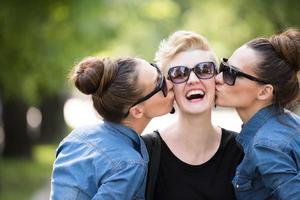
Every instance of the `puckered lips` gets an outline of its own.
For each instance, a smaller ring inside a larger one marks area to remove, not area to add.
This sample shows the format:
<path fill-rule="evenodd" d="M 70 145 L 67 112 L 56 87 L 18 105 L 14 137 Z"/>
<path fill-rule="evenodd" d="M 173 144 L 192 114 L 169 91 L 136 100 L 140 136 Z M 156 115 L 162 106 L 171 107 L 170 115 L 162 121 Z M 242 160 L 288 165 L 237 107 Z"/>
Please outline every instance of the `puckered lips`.
<path fill-rule="evenodd" d="M 206 92 L 201 89 L 192 89 L 194 90 L 189 90 L 186 94 L 185 96 L 187 100 L 192 101 L 200 100 L 204 98 L 205 94 L 205 93 Z"/>

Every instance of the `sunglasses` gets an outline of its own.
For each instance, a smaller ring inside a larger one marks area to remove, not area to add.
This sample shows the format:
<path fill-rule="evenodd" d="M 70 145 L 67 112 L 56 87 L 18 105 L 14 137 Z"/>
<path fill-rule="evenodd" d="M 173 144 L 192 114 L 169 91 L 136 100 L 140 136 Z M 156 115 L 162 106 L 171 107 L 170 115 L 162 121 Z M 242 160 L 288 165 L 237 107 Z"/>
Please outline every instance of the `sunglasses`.
<path fill-rule="evenodd" d="M 213 77 L 216 73 L 216 68 L 214 63 L 212 62 L 202 62 L 197 64 L 192 68 L 190 68 L 186 66 L 177 66 L 171 67 L 168 71 L 168 79 L 172 81 L 173 83 L 178 84 L 188 81 L 189 78 L 192 71 L 193 71 L 196 76 L 200 79 L 209 79 Z"/>
<path fill-rule="evenodd" d="M 268 82 L 266 81 L 255 77 L 240 71 L 235 67 L 228 64 L 228 60 L 227 58 L 223 58 L 223 60 L 220 65 L 219 69 L 219 73 L 223 72 L 223 79 L 225 83 L 231 86 L 233 86 L 235 83 L 237 77 L 243 77 L 248 79 L 254 81 L 265 84 L 268 84 Z"/>
<path fill-rule="evenodd" d="M 156 64 L 150 62 L 151 66 L 155 67 L 158 73 L 159 79 L 159 81 L 154 90 L 145 96 L 136 101 L 133 105 L 131 105 L 124 117 L 124 118 L 128 116 L 130 108 L 131 108 L 136 105 L 141 103 L 149 99 L 157 93 L 161 91 L 163 92 L 164 97 L 167 97 L 168 91 L 168 89 L 165 77 L 162 74 L 160 70 Z"/>

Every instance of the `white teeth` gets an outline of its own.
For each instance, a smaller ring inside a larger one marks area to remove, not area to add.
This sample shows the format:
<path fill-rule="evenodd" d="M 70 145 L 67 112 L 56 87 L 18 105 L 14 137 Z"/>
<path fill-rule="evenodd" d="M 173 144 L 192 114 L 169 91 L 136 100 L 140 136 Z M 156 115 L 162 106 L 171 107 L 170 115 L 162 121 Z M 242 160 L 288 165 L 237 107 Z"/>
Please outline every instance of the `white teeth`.
<path fill-rule="evenodd" d="M 199 95 L 203 96 L 204 95 L 204 91 L 200 90 L 193 90 L 189 91 L 186 95 L 188 97 L 192 96 L 193 95 Z"/>

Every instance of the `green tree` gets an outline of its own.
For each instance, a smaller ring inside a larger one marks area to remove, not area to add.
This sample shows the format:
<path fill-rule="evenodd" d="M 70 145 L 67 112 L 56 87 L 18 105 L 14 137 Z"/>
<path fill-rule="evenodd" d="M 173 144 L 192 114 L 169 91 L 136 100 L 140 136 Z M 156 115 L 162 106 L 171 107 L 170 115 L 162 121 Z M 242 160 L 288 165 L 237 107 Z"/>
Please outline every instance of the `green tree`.
<path fill-rule="evenodd" d="M 43 113 L 42 134 L 49 133 L 57 138 L 55 126 L 62 120 L 62 107 L 65 97 L 64 93 L 67 87 L 66 78 L 71 66 L 82 57 L 95 54 L 116 55 L 120 56 L 131 55 L 141 56 L 152 59 L 154 51 L 162 35 L 171 32 L 175 27 L 179 18 L 181 9 L 176 3 L 170 0 L 162 3 L 158 1 L 146 1 L 134 0 L 130 1 L 104 0 L 77 1 L 67 0 L 55 2 L 49 0 L 43 1 L 30 0 L 25 2 L 20 0 L 4 1 L 0 8 L 0 44 L 0 64 L 1 68 L 0 79 L 0 93 L 3 104 L 3 119 L 5 136 L 5 144 L 4 155 L 11 156 L 31 156 L 31 147 L 32 141 L 26 129 L 26 111 L 29 105 L 39 105 Z M 48 140 L 49 134 L 42 138 Z M 160 13 L 154 13 L 159 7 Z M 6 115 L 11 112 L 15 115 Z"/>
<path fill-rule="evenodd" d="M 5 144 L 4 155 L 12 156 L 31 156 L 31 140 L 27 132 L 26 115 L 26 111 L 29 104 L 41 104 L 44 97 L 49 98 L 56 96 L 63 91 L 66 87 L 65 81 L 69 70 L 74 61 L 91 54 L 105 46 L 111 38 L 115 37 L 118 24 L 111 24 L 105 16 L 106 8 L 105 1 L 90 1 L 82 2 L 65 0 L 57 3 L 49 0 L 43 1 L 26 1 L 14 0 L 2 2 L 0 9 L 0 41 L 1 45 L 0 50 L 0 64 L 1 68 L 0 79 L 0 92 L 3 104 L 3 119 L 5 135 Z M 55 124 L 52 124 L 52 132 L 55 132 Z M 62 111 L 61 107 L 58 108 Z"/>
<path fill-rule="evenodd" d="M 300 23 L 299 15 L 300 5 L 297 0 L 288 0 L 284 1 L 276 0 L 255 1 L 245 0 L 229 0 L 225 2 L 220 0 L 126 0 L 91 0 L 87 1 L 65 0 L 59 1 L 12 0 L 8 1 L 1 1 L 0 14 L 0 95 L 3 105 L 3 120 L 6 137 L 5 154 L 21 155 L 20 152 L 30 156 L 30 147 L 32 142 L 26 130 L 27 125 L 25 116 L 28 105 L 35 105 L 40 107 L 43 113 L 42 134 L 46 134 L 44 140 L 49 140 L 48 136 L 52 134 L 52 139 L 60 137 L 52 133 L 61 133 L 63 128 L 59 123 L 63 121 L 62 114 L 62 108 L 68 89 L 66 82 L 66 78 L 72 64 L 87 55 L 123 56 L 130 55 L 143 57 L 152 60 L 161 38 L 165 38 L 171 33 L 180 29 L 196 31 L 206 36 L 220 57 L 229 56 L 234 49 L 252 38 L 264 35 L 268 36 L 289 26 L 299 27 Z M 12 153 L 12 149 L 17 151 Z"/>

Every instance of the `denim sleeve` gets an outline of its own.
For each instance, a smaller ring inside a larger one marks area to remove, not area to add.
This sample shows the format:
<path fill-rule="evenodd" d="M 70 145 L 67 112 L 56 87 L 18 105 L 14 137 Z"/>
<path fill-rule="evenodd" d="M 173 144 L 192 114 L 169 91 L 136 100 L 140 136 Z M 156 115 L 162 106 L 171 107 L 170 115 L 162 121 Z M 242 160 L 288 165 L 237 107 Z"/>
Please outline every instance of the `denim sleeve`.
<path fill-rule="evenodd" d="M 265 186 L 271 191 L 273 196 L 277 199 L 299 200 L 300 196 L 300 180 L 299 167 L 295 161 L 290 153 L 285 152 L 280 149 L 273 148 L 266 146 L 260 145 L 256 145 L 253 151 L 253 156 L 258 170 L 261 175 L 262 180 Z"/>
<path fill-rule="evenodd" d="M 93 200 L 99 199 L 106 200 L 125 200 L 144 199 L 144 190 L 142 189 L 143 183 L 146 178 L 146 169 L 144 165 L 137 162 L 123 162 L 118 164 L 119 165 L 110 176 L 104 178 L 101 184 L 101 188 L 98 188 L 97 194 L 93 198 Z"/>
<path fill-rule="evenodd" d="M 91 148 L 84 144 L 78 142 L 74 141 L 68 142 L 63 142 L 57 150 L 57 157 L 54 163 L 51 181 L 51 189 L 50 200 L 58 200 L 62 199 L 67 200 L 86 200 L 91 199 L 92 190 L 96 191 L 97 189 L 95 185 L 96 180 L 94 175 L 95 169 L 93 165 L 95 155 L 95 151 Z"/>

